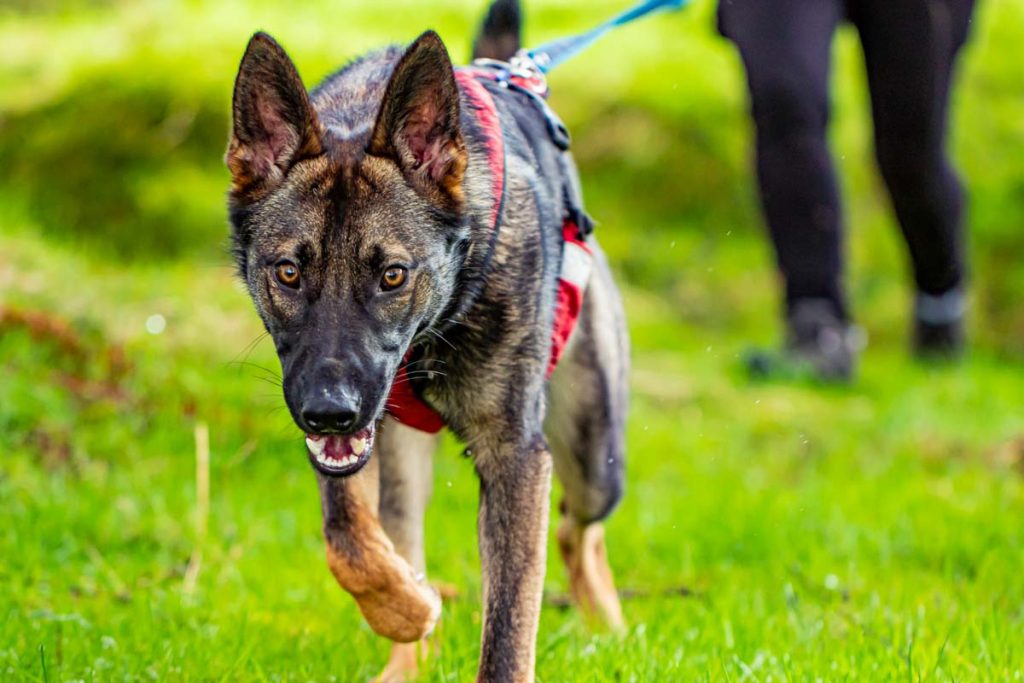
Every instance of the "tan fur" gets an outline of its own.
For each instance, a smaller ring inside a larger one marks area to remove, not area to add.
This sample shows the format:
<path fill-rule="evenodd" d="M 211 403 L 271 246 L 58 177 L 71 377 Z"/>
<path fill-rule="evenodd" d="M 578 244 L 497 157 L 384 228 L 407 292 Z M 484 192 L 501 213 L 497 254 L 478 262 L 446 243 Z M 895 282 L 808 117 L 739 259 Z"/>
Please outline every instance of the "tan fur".
<path fill-rule="evenodd" d="M 421 641 L 417 643 L 393 643 L 389 660 L 381 674 L 373 681 L 376 683 L 404 683 L 416 679 L 421 661 L 426 659 L 428 648 L 427 641 Z"/>
<path fill-rule="evenodd" d="M 382 528 L 376 512 L 378 501 L 378 468 L 368 465 L 364 470 L 345 480 L 330 480 L 331 485 L 344 487 L 345 493 L 340 502 L 346 506 L 347 527 L 343 530 L 345 543 L 327 544 L 327 560 L 330 569 L 340 585 L 353 596 L 371 628 L 380 635 L 399 642 L 414 642 L 431 632 L 440 614 L 440 597 L 396 550 Z M 337 504 L 339 497 L 331 498 L 332 504 Z"/>
<path fill-rule="evenodd" d="M 557 536 L 560 553 L 568 571 L 570 591 L 573 600 L 592 624 L 603 624 L 615 632 L 623 632 L 625 628 L 621 607 L 608 561 L 604 539 L 604 529 L 602 523 L 579 524 L 571 517 L 564 517 L 558 527 Z"/>

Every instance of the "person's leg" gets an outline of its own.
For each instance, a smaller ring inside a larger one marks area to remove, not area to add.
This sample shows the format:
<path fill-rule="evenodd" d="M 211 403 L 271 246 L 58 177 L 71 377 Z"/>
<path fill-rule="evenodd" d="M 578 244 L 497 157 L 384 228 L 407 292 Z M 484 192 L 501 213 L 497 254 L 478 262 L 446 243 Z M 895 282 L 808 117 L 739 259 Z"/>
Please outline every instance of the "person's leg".
<path fill-rule="evenodd" d="M 807 357 L 823 377 L 847 377 L 852 370 L 852 353 L 845 339 L 847 312 L 842 287 L 842 251 L 841 212 L 835 173 L 826 140 L 829 111 L 829 79 L 832 38 L 844 10 L 840 0 L 723 0 L 719 9 L 720 29 L 738 46 L 747 74 L 756 133 L 756 165 L 762 205 L 785 285 L 790 348 Z M 825 328 L 825 339 L 818 339 Z"/>
<path fill-rule="evenodd" d="M 963 190 L 947 156 L 945 147 L 950 84 L 956 56 L 966 37 L 974 0 L 924 0 L 896 2 L 889 0 L 859 0 L 852 18 L 861 34 L 871 95 L 878 163 L 909 250 L 917 289 L 915 317 L 915 345 L 920 352 L 954 352 L 962 345 L 963 285 L 965 274 L 963 234 Z"/>

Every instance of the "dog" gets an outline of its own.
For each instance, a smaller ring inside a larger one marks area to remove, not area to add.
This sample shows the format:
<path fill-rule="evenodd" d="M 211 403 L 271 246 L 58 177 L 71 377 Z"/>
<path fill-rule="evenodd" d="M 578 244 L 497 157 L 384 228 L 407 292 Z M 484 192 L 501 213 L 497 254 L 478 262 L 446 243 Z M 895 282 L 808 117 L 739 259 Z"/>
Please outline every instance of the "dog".
<path fill-rule="evenodd" d="M 381 680 L 404 680 L 417 672 L 419 641 L 428 635 L 440 614 L 440 598 L 425 580 L 423 518 L 431 487 L 431 458 L 438 437 L 400 416 L 399 393 L 448 427 L 464 444 L 481 483 L 478 523 L 483 589 L 483 619 L 478 681 L 532 681 L 545 566 L 552 466 L 565 489 L 557 535 L 574 600 L 586 613 L 618 630 L 624 621 L 605 550 L 602 521 L 622 498 L 629 351 L 622 304 L 605 259 L 592 235 L 571 244 L 565 228 L 577 226 L 578 180 L 570 155 L 552 134 L 554 118 L 538 96 L 474 72 L 454 69 L 444 43 L 430 30 L 404 49 L 391 47 L 359 57 L 308 92 L 286 52 L 264 32 L 252 36 L 240 64 L 233 92 L 232 132 L 225 160 L 231 174 L 229 209 L 236 265 L 281 361 L 284 399 L 296 425 L 306 434 L 307 455 L 320 485 L 328 565 L 376 632 L 395 641 Z M 489 10 L 473 56 L 508 61 L 520 48 L 519 8 L 513 0 L 497 0 Z M 581 247 L 591 257 L 572 334 L 555 342 L 566 250 Z M 560 356 L 551 374 L 554 344 Z"/>

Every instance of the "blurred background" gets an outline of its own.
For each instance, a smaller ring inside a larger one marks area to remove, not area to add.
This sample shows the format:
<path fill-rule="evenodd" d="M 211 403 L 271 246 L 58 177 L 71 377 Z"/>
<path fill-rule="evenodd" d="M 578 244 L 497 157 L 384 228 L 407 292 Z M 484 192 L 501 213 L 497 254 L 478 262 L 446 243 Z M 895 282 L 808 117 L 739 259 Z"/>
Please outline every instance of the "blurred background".
<path fill-rule="evenodd" d="M 777 278 L 756 201 L 745 83 L 735 49 L 715 33 L 712 2 L 620 30 L 551 75 L 552 103 L 571 130 L 590 212 L 625 293 L 635 362 L 627 497 L 609 525 L 609 547 L 632 629 L 624 641 L 587 631 L 563 602 L 564 576 L 553 558 L 537 656 L 541 680 L 936 678 L 1008 680 L 1024 671 L 1023 476 L 1024 467 L 1024 5 L 1017 0 L 980 0 L 953 97 L 952 151 L 969 190 L 970 354 L 957 366 L 921 366 L 909 354 L 910 281 L 904 248 L 874 164 L 861 53 L 852 29 L 837 36 L 831 141 L 841 175 L 850 259 L 848 281 L 855 316 L 870 338 L 858 380 L 849 387 L 750 382 L 739 359 L 748 346 L 776 344 L 780 334 Z M 443 0 L 314 1 L 298 3 L 180 0 L 5 0 L 0 9 L 0 473 L 0 679 L 366 679 L 382 665 L 386 652 L 324 567 L 315 479 L 279 393 L 277 360 L 227 257 L 224 166 L 233 79 L 247 38 L 265 29 L 286 46 L 308 86 L 371 47 L 410 40 L 427 27 L 438 29 L 456 61 L 464 61 L 486 2 Z M 439 456 L 427 534 L 430 572 L 459 590 L 446 607 L 429 680 L 466 680 L 476 667 L 480 604 L 475 532 L 477 484 L 451 439 Z M 525 0 L 525 38 L 528 46 L 589 27 L 628 4 L 610 0 Z"/>

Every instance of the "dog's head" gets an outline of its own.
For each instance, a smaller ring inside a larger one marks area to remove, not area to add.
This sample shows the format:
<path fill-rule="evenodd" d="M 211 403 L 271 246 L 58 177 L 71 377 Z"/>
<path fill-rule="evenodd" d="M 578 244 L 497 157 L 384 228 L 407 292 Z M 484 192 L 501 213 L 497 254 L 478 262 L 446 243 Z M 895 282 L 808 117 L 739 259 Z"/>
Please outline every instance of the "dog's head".
<path fill-rule="evenodd" d="M 226 161 L 232 175 L 230 202 L 234 247 L 241 274 L 280 356 L 285 400 L 297 425 L 306 433 L 311 462 L 323 474 L 340 476 L 357 472 L 371 456 L 374 424 L 384 409 L 394 377 L 412 340 L 436 321 L 454 294 L 465 234 L 462 182 L 468 156 L 459 129 L 458 93 L 448 53 L 436 34 L 427 32 L 401 53 L 335 92 L 328 86 L 311 100 L 290 58 L 271 37 L 258 33 L 251 40 L 240 65 L 233 96 L 233 130 Z"/>

